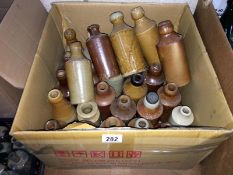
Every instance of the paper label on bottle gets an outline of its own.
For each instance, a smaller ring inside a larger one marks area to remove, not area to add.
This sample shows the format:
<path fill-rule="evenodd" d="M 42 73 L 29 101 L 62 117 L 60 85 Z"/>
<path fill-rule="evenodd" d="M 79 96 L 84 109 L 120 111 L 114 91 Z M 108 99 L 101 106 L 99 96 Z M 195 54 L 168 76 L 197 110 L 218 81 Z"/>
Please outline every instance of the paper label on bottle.
<path fill-rule="evenodd" d="M 102 137 L 102 143 L 122 143 L 123 138 L 122 135 L 123 134 L 103 134 Z"/>

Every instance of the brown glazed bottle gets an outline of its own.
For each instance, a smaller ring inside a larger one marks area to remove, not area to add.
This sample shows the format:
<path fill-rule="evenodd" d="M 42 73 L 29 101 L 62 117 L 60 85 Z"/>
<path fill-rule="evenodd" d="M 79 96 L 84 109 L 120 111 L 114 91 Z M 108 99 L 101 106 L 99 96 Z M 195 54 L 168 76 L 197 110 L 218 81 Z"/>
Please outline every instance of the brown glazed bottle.
<path fill-rule="evenodd" d="M 152 129 L 153 127 L 152 123 L 150 121 L 143 118 L 135 118 L 131 120 L 128 125 L 129 127 L 143 129 Z"/>
<path fill-rule="evenodd" d="M 164 84 L 165 80 L 164 75 L 162 71 L 161 65 L 156 63 L 151 65 L 146 73 L 145 79 L 145 83 L 146 83 L 148 87 L 148 91 L 152 92 L 156 92 L 158 89 L 159 88 Z"/>
<path fill-rule="evenodd" d="M 88 102 L 92 100 L 94 100 L 94 86 L 93 81 L 91 64 L 89 60 L 85 58 L 83 54 L 82 55 L 82 50 L 81 43 L 79 42 L 75 42 L 70 45 L 71 49 L 72 56 L 71 57 L 65 64 L 65 68 L 67 75 L 68 86 L 70 91 L 70 98 L 71 104 L 78 104 Z"/>
<path fill-rule="evenodd" d="M 88 26 L 87 30 L 91 36 L 87 39 L 86 44 L 91 58 L 97 74 L 101 81 L 105 81 L 105 80 L 118 75 L 120 74 L 120 70 L 119 70 L 118 66 L 110 40 L 107 34 L 101 33 L 100 34 L 99 27 L 101 27 L 97 24 L 93 24 L 89 26 Z"/>
<path fill-rule="evenodd" d="M 76 33 L 74 29 L 70 28 L 66 29 L 64 32 L 64 36 L 66 40 L 68 46 L 70 46 L 72 43 L 77 42 L 78 42 L 77 38 L 76 37 Z"/>
<path fill-rule="evenodd" d="M 168 20 L 159 23 L 159 27 L 160 39 L 158 44 L 157 45 L 158 52 L 165 76 L 167 82 L 170 83 L 174 83 L 179 87 L 181 87 L 187 85 L 190 81 L 190 74 L 186 56 L 184 44 L 182 35 L 179 34 L 174 31 L 174 27 L 170 20 Z"/>
<path fill-rule="evenodd" d="M 125 125 L 123 121 L 119 118 L 112 116 L 110 117 L 109 117 L 105 120 L 103 121 L 100 127 L 103 128 L 118 127 L 124 127 Z"/>
<path fill-rule="evenodd" d="M 178 88 L 175 83 L 169 83 L 164 86 L 159 88 L 157 92 L 157 93 L 159 96 L 159 97 L 164 109 L 163 115 L 160 117 L 160 121 L 165 122 L 167 122 L 169 117 L 171 114 L 173 108 L 177 106 L 181 103 L 181 95 Z"/>
<path fill-rule="evenodd" d="M 163 112 L 163 107 L 161 103 L 160 104 L 159 96 L 154 92 L 149 92 L 147 95 L 139 100 L 137 106 L 137 111 L 140 116 L 141 117 L 146 119 L 152 122 L 153 125 L 157 124 L 159 117 L 161 117 L 161 116 Z"/>
<path fill-rule="evenodd" d="M 96 102 L 100 111 L 102 121 L 106 119 L 106 118 L 111 116 L 110 107 L 110 106 L 116 97 L 116 94 L 114 89 L 105 82 L 103 81 L 101 82 L 100 82 L 96 85 L 95 92 L 96 92 L 95 99 Z"/>
<path fill-rule="evenodd" d="M 117 61 L 120 69 L 123 76 L 126 77 L 133 74 L 144 71 L 145 67 L 145 63 L 141 49 L 133 28 L 128 25 L 124 22 L 124 16 L 122 12 L 118 11 L 119 12 L 115 12 L 110 15 L 110 20 L 113 25 L 113 29 L 110 35 L 110 39 L 112 43 L 113 48 L 116 55 Z"/>
<path fill-rule="evenodd" d="M 156 63 L 160 63 L 158 54 L 156 46 L 159 40 L 159 33 L 158 31 L 156 22 L 153 20 L 152 20 L 145 16 L 145 12 L 143 8 L 140 6 L 131 10 L 131 16 L 135 23 L 135 27 L 134 28 L 135 32 L 140 44 L 143 53 L 148 64 L 151 65 Z"/>
<path fill-rule="evenodd" d="M 58 88 L 62 93 L 65 98 L 69 99 L 69 91 L 67 83 L 66 74 L 65 70 L 61 69 L 58 69 L 57 72 L 56 76 L 58 81 L 59 81 L 59 88 Z"/>
<path fill-rule="evenodd" d="M 123 87 L 123 92 L 124 94 L 129 96 L 130 98 L 136 102 L 147 94 L 148 90 L 148 88 L 146 84 L 144 82 L 144 75 L 142 74 L 135 74 L 131 76 L 132 77 L 125 80 Z"/>
<path fill-rule="evenodd" d="M 111 112 L 114 116 L 119 118 L 124 122 L 126 123 L 134 117 L 136 113 L 136 105 L 134 101 L 130 99 L 130 97 L 126 95 L 121 95 L 119 98 L 114 100 L 110 107 Z"/>
<path fill-rule="evenodd" d="M 61 126 L 65 125 L 64 124 L 64 123 L 67 124 L 76 120 L 76 113 L 75 108 L 71 105 L 69 101 L 64 98 L 62 93 L 61 91 L 57 89 L 52 89 L 48 94 L 48 99 L 52 106 L 53 112 L 53 119 L 54 119 L 60 122 Z"/>
<path fill-rule="evenodd" d="M 97 127 L 98 125 L 99 127 L 101 122 L 100 117 L 100 113 L 96 103 L 94 102 L 86 102 L 88 103 L 83 103 L 77 106 L 76 112 L 77 110 L 78 120 L 81 122 L 88 122 L 92 124 Z"/>

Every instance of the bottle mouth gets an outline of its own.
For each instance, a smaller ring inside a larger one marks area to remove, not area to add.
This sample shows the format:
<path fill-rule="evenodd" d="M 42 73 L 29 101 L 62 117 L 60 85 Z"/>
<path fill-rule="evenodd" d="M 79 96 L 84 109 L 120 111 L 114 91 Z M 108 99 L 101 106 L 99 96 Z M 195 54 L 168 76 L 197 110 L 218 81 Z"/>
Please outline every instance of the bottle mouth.
<path fill-rule="evenodd" d="M 187 106 L 182 106 L 180 109 L 181 114 L 184 116 L 190 116 L 191 114 L 191 109 Z"/>
<path fill-rule="evenodd" d="M 129 108 L 131 103 L 130 99 L 131 98 L 125 95 L 121 95 L 118 100 L 118 105 L 121 109 L 125 110 Z"/>
<path fill-rule="evenodd" d="M 164 88 L 165 93 L 170 96 L 175 96 L 177 94 L 178 90 L 178 88 L 176 84 L 174 83 L 169 83 L 165 85 Z"/>
<path fill-rule="evenodd" d="M 139 73 L 140 74 L 136 74 L 132 75 L 131 79 L 131 83 L 135 86 L 141 86 L 144 82 L 144 75 Z"/>
<path fill-rule="evenodd" d="M 160 64 L 154 64 L 149 67 L 149 72 L 153 73 L 151 74 L 157 74 L 155 75 L 159 74 L 158 75 L 161 73 L 162 69 L 162 68 Z"/>
<path fill-rule="evenodd" d="M 135 127 L 138 128 L 149 128 L 149 124 L 147 120 L 142 118 L 140 118 L 136 120 Z"/>
<path fill-rule="evenodd" d="M 105 82 L 99 82 L 97 85 L 97 91 L 103 93 L 108 91 L 108 84 Z"/>
<path fill-rule="evenodd" d="M 49 97 L 52 99 L 57 99 L 59 97 L 60 93 L 60 91 L 56 89 L 54 89 L 49 92 Z"/>
<path fill-rule="evenodd" d="M 93 110 L 93 106 L 90 104 L 86 104 L 88 105 L 85 105 L 81 107 L 81 111 L 85 114 L 90 114 Z"/>
<path fill-rule="evenodd" d="M 74 29 L 70 28 L 69 28 L 65 30 L 64 33 L 64 37 L 68 40 L 72 40 L 76 38 L 76 33 Z"/>

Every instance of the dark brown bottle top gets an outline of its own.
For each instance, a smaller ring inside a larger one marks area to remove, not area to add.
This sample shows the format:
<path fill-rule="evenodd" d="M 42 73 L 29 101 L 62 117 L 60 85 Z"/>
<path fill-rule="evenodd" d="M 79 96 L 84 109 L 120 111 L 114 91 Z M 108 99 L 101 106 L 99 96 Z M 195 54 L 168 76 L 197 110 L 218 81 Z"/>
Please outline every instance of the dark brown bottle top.
<path fill-rule="evenodd" d="M 167 21 L 163 21 L 158 24 L 159 32 L 160 35 L 165 35 L 173 32 L 174 31 L 174 27 L 171 21 L 169 20 L 165 20 Z"/>
<path fill-rule="evenodd" d="M 60 82 L 61 80 L 61 83 L 65 82 L 63 81 L 66 80 L 66 75 L 65 70 L 61 69 L 58 69 L 56 75 L 57 78 Z"/>
<path fill-rule="evenodd" d="M 64 32 L 64 36 L 66 40 L 68 45 L 70 45 L 70 44 L 78 41 L 76 37 L 76 33 L 74 29 L 70 28 L 66 29 Z"/>
<path fill-rule="evenodd" d="M 144 81 L 144 75 L 139 73 L 137 74 L 135 74 L 131 76 L 131 83 L 135 86 L 139 86 L 143 85 Z"/>
<path fill-rule="evenodd" d="M 51 130 L 56 130 L 61 129 L 61 127 L 58 121 L 54 119 L 50 119 L 52 120 L 48 120 L 45 125 L 45 129 L 46 131 Z"/>
<path fill-rule="evenodd" d="M 153 75 L 155 76 L 159 76 L 162 72 L 162 69 L 161 64 L 155 63 L 157 64 L 151 64 L 153 65 L 149 66 L 149 68 L 148 72 Z"/>
<path fill-rule="evenodd" d="M 97 35 L 101 34 L 99 28 L 100 28 L 99 24 L 93 24 L 87 27 L 87 31 L 89 32 L 90 36 Z"/>

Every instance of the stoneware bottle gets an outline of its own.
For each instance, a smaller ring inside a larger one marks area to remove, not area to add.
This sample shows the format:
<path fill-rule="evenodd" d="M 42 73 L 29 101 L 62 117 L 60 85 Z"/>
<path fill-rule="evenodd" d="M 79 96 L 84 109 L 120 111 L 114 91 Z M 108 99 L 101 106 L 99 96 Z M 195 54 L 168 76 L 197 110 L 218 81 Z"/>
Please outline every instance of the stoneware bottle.
<path fill-rule="evenodd" d="M 159 97 L 164 109 L 163 114 L 160 118 L 160 121 L 165 122 L 167 122 L 169 117 L 171 114 L 172 109 L 177 106 L 181 103 L 181 95 L 178 88 L 175 83 L 169 83 L 165 85 L 164 86 L 159 88 L 157 92 L 157 93 L 159 96 Z"/>
<path fill-rule="evenodd" d="M 173 126 L 189 126 L 193 123 L 194 119 L 194 116 L 191 109 L 187 106 L 179 106 L 175 107 L 172 111 L 172 113 L 169 119 L 169 123 Z"/>
<path fill-rule="evenodd" d="M 46 131 L 53 130 L 58 130 L 62 128 L 62 127 L 59 122 L 60 121 L 58 121 L 54 119 L 52 119 L 48 120 L 45 124 L 44 128 Z"/>
<path fill-rule="evenodd" d="M 163 112 L 163 107 L 159 99 L 159 96 L 154 92 L 149 92 L 147 95 L 139 100 L 137 106 L 137 111 L 140 116 L 141 117 L 146 119 L 152 122 L 153 125 L 157 124 L 159 117 L 161 117 L 161 116 Z"/>
<path fill-rule="evenodd" d="M 148 91 L 153 92 L 155 92 L 164 84 L 165 80 L 164 75 L 162 71 L 161 65 L 156 63 L 157 64 L 153 64 L 149 66 L 149 68 L 146 73 L 145 79 L 145 83 L 146 83 L 148 87 Z"/>
<path fill-rule="evenodd" d="M 106 119 L 106 118 L 111 116 L 110 107 L 110 106 L 115 99 L 116 98 L 116 94 L 114 89 L 105 82 L 103 81 L 97 84 L 95 90 L 95 100 L 97 104 L 100 111 L 102 121 Z"/>
<path fill-rule="evenodd" d="M 114 100 L 110 107 L 111 112 L 113 116 L 120 118 L 123 122 L 128 123 L 128 121 L 132 119 L 135 116 L 136 112 L 136 103 L 132 100 L 131 100 L 129 96 L 125 95 L 121 95 L 120 97 Z"/>
<path fill-rule="evenodd" d="M 153 127 L 152 123 L 150 121 L 143 118 L 135 118 L 131 120 L 128 125 L 130 127 L 142 129 L 152 129 Z"/>
<path fill-rule="evenodd" d="M 77 106 L 76 112 L 77 110 L 78 120 L 81 122 L 88 122 L 92 124 L 97 127 L 98 126 L 100 126 L 100 121 L 101 123 L 100 117 L 100 113 L 96 103 L 94 102 L 86 102 L 88 103 L 83 103 Z"/>
<path fill-rule="evenodd" d="M 66 40 L 67 45 L 69 46 L 73 43 L 78 41 L 76 37 L 76 33 L 74 29 L 70 28 L 66 29 L 64 32 L 64 36 Z"/>
<path fill-rule="evenodd" d="M 58 69 L 56 75 L 57 79 L 59 82 L 59 88 L 58 88 L 62 93 L 65 98 L 69 99 L 70 94 L 69 93 L 68 85 L 67 83 L 66 74 L 65 70 L 61 69 Z"/>
<path fill-rule="evenodd" d="M 93 24 L 87 27 L 87 31 L 89 32 L 90 36 L 87 40 L 86 43 L 91 58 L 97 74 L 101 81 L 105 81 L 105 80 L 116 76 L 120 74 L 120 72 L 112 47 L 111 42 L 107 34 L 101 33 L 100 34 L 99 27 L 101 27 L 97 24 Z"/>
<path fill-rule="evenodd" d="M 64 122 L 65 123 L 67 124 L 71 122 L 72 122 L 77 119 L 76 117 L 76 113 L 75 108 L 71 105 L 69 101 L 64 98 L 62 93 L 61 91 L 57 89 L 52 89 L 48 94 L 48 99 L 52 106 L 53 112 L 53 119 L 57 120 L 62 123 L 61 124 L 62 126 Z"/>
<path fill-rule="evenodd" d="M 121 95 L 122 91 L 124 78 L 123 77 L 120 73 L 119 75 L 106 80 L 106 81 L 109 85 L 113 87 L 116 93 L 116 95 L 117 97 Z"/>
<path fill-rule="evenodd" d="M 124 127 L 125 125 L 123 121 L 119 118 L 112 116 L 110 117 L 109 117 L 105 120 L 103 121 L 100 127 L 103 128 L 118 127 Z"/>
<path fill-rule="evenodd" d="M 131 27 L 124 22 L 124 16 L 122 12 L 118 11 L 119 12 L 115 12 L 110 15 L 110 20 L 113 25 L 113 29 L 110 35 L 111 42 L 116 55 L 117 60 L 120 70 L 124 77 L 140 72 L 144 71 L 145 67 L 145 63 L 141 49 L 138 40 L 132 27 Z"/>
<path fill-rule="evenodd" d="M 131 76 L 132 77 L 125 80 L 123 87 L 123 92 L 124 94 L 129 96 L 130 98 L 136 102 L 147 94 L 148 90 L 147 86 L 144 82 L 144 75 L 142 74 L 135 74 Z"/>
<path fill-rule="evenodd" d="M 65 63 L 65 68 L 67 75 L 68 86 L 70 91 L 70 98 L 71 104 L 78 104 L 88 102 L 92 100 L 94 100 L 94 89 L 92 73 L 91 65 L 90 61 L 83 56 L 82 51 L 81 43 L 80 42 L 76 42 L 71 44 L 71 48 L 72 56 L 70 60 Z"/>
<path fill-rule="evenodd" d="M 179 87 L 181 87 L 187 85 L 190 81 L 190 74 L 186 56 L 184 44 L 182 35 L 179 34 L 174 31 L 174 27 L 171 21 L 167 20 L 159 23 L 159 27 L 160 39 L 158 44 L 157 45 L 159 55 L 162 65 L 166 80 L 169 83 L 174 83 Z"/>
<path fill-rule="evenodd" d="M 135 25 L 134 29 L 137 37 L 139 41 L 142 51 L 147 62 L 150 65 L 161 62 L 159 60 L 159 58 L 156 46 L 159 40 L 159 35 L 157 25 L 155 21 L 150 19 L 149 18 L 145 16 L 145 12 L 144 9 L 140 6 L 133 9 L 132 8 L 131 14 L 132 18 L 134 21 Z"/>

